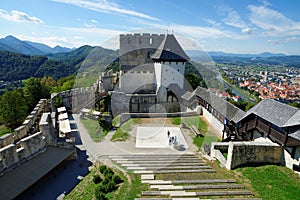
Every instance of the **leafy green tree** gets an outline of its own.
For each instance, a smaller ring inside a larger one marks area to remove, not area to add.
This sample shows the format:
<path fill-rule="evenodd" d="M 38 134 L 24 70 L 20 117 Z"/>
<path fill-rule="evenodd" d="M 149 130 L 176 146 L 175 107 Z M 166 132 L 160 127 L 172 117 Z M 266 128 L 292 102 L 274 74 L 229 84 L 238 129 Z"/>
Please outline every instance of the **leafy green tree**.
<path fill-rule="evenodd" d="M 27 108 L 27 104 L 25 99 L 22 94 L 19 90 L 13 90 L 15 91 L 10 91 L 5 93 L 1 98 L 0 103 L 0 118 L 3 123 L 7 126 L 13 129 L 20 125 L 23 121 L 26 118 L 28 109 Z"/>
<path fill-rule="evenodd" d="M 42 87 L 41 83 L 41 79 L 39 78 L 35 78 L 31 77 L 26 81 L 24 89 L 24 95 L 27 101 L 29 110 L 32 110 L 38 102 L 44 95 L 42 91 L 44 90 Z"/>
<path fill-rule="evenodd" d="M 292 103 L 288 103 L 288 105 L 298 108 L 300 108 L 300 103 L 299 103 L 296 101 Z"/>
<path fill-rule="evenodd" d="M 192 87 L 194 89 L 195 89 L 199 86 L 205 88 L 207 88 L 206 84 L 202 77 L 199 75 L 191 73 L 187 73 L 189 74 L 185 74 L 185 78 L 189 83 Z"/>

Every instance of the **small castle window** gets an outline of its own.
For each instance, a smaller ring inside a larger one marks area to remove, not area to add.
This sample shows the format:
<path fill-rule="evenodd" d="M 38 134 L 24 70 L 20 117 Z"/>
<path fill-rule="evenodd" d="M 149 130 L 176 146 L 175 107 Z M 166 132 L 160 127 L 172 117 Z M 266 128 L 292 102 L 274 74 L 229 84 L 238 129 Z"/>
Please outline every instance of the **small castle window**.
<path fill-rule="evenodd" d="M 152 38 L 150 38 L 149 43 L 151 46 L 152 44 Z"/>
<path fill-rule="evenodd" d="M 143 73 L 147 73 L 147 71 L 143 71 Z"/>

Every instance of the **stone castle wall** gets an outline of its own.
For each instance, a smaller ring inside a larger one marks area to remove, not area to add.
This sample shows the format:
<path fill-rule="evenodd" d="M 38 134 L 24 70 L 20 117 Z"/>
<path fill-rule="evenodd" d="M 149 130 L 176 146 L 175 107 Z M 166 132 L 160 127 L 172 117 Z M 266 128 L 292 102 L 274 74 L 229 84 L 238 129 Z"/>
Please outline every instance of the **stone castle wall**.
<path fill-rule="evenodd" d="M 211 150 L 211 157 L 217 158 L 226 168 L 230 170 L 242 166 L 248 165 L 271 164 L 281 164 L 282 160 L 282 147 L 277 144 L 268 142 L 227 142 L 229 143 L 221 142 L 212 143 Z M 227 161 L 224 157 L 222 153 L 227 153 Z"/>
<path fill-rule="evenodd" d="M 38 123 L 39 120 L 42 112 L 44 112 L 47 108 L 47 100 L 45 99 L 41 99 L 36 106 L 32 112 L 28 115 L 26 119 L 23 123 L 22 125 L 15 129 L 13 134 L 9 133 L 10 134 L 6 134 L 1 137 L 0 138 L 0 148 L 2 148 L 8 145 L 16 142 L 30 134 L 33 134 L 39 130 Z"/>
<path fill-rule="evenodd" d="M 16 144 L 12 143 L 0 149 L 0 174 L 2 174 L 11 169 L 25 162 L 31 158 L 35 155 L 42 152 L 42 151 L 46 149 L 46 143 L 43 136 L 41 132 L 38 132 L 34 134 L 26 137 L 25 137 L 18 142 L 20 143 Z"/>

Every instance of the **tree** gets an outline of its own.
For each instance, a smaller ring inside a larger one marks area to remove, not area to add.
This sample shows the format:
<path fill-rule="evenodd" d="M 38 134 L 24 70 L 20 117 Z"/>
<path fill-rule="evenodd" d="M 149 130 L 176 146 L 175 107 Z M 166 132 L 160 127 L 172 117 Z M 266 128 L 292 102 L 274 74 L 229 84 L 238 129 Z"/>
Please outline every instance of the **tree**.
<path fill-rule="evenodd" d="M 207 86 L 205 82 L 202 77 L 197 75 L 198 74 L 187 73 L 186 75 L 185 73 L 185 78 L 189 83 L 193 89 L 195 89 L 199 86 L 205 88 L 207 88 Z"/>
<path fill-rule="evenodd" d="M 39 78 L 35 78 L 31 77 L 31 78 L 27 80 L 24 89 L 24 95 L 28 103 L 28 106 L 29 110 L 32 110 L 39 101 L 41 99 L 50 97 L 50 91 L 52 89 L 45 84 L 48 82 Z"/>
<path fill-rule="evenodd" d="M 288 103 L 288 105 L 298 108 L 300 108 L 300 103 L 299 103 L 296 101 L 295 101 L 291 103 Z"/>
<path fill-rule="evenodd" d="M 13 90 L 15 91 L 10 91 L 5 93 L 1 98 L 0 103 L 0 118 L 3 123 L 7 126 L 13 129 L 19 126 L 27 116 L 27 105 L 25 100 L 21 92 L 17 90 Z"/>

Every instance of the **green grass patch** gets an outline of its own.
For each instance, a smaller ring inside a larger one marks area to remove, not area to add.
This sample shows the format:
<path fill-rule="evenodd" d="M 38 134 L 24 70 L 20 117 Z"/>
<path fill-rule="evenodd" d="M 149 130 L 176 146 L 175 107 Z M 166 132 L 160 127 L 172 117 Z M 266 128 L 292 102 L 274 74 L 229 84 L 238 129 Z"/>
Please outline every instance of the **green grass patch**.
<path fill-rule="evenodd" d="M 222 156 L 223 155 L 226 160 L 228 156 L 228 153 L 226 152 L 222 152 Z"/>
<path fill-rule="evenodd" d="M 120 115 L 119 115 L 115 117 L 112 122 L 112 126 L 116 126 L 114 127 L 119 126 L 120 126 Z"/>
<path fill-rule="evenodd" d="M 174 125 L 181 125 L 181 117 L 175 117 L 171 118 L 171 123 Z"/>
<path fill-rule="evenodd" d="M 262 199 L 275 200 L 279 199 L 292 200 L 300 198 L 300 177 L 291 170 L 285 167 L 270 165 L 265 166 L 255 167 L 246 167 L 237 169 L 236 171 L 241 172 L 251 183 L 253 189 L 257 191 L 259 195 Z"/>
<path fill-rule="evenodd" d="M 140 175 L 129 172 L 128 175 L 130 178 L 130 183 L 128 180 L 124 175 L 125 174 L 119 174 L 119 175 L 124 181 L 124 182 L 120 187 L 119 189 L 114 195 L 111 199 L 116 200 L 132 200 L 136 198 L 141 197 L 140 194 L 141 196 L 142 191 L 145 191 L 149 189 L 147 184 L 142 184 L 141 182 Z"/>
<path fill-rule="evenodd" d="M 100 122 L 97 120 L 95 120 L 87 118 L 83 118 L 82 117 L 81 122 L 84 126 L 88 132 L 90 136 L 94 142 L 101 142 L 107 134 L 109 132 L 109 128 L 107 124 L 106 123 L 102 121 Z"/>
<path fill-rule="evenodd" d="M 4 125 L 1 125 L 0 128 L 0 137 L 8 133 L 13 133 L 13 130 L 12 130 Z"/>
<path fill-rule="evenodd" d="M 198 136 L 193 138 L 193 143 L 197 146 L 199 150 L 203 148 L 204 146 L 204 145 L 208 144 L 207 145 L 211 146 L 211 143 L 214 142 L 220 141 L 216 136 L 210 135 L 209 135 L 202 137 Z"/>
<path fill-rule="evenodd" d="M 185 123 L 187 127 L 191 127 L 192 125 L 198 128 L 199 131 L 203 134 L 205 134 L 207 132 L 208 128 L 207 124 L 198 116 L 192 116 L 190 117 L 182 117 L 182 122 Z"/>
<path fill-rule="evenodd" d="M 95 190 L 96 186 L 93 181 L 93 177 L 97 174 L 99 174 L 97 169 L 95 168 L 81 180 L 71 192 L 64 197 L 65 200 L 71 200 L 75 199 L 80 200 L 86 200 L 95 199 Z"/>
<path fill-rule="evenodd" d="M 97 199 L 95 195 L 95 191 L 105 182 L 105 177 L 110 177 L 108 170 L 103 171 L 103 173 L 100 172 L 100 168 L 96 167 L 87 175 L 81 181 L 70 193 L 66 195 L 65 200 L 74 200 L 72 199 L 84 200 Z M 127 200 L 133 199 L 140 196 L 141 192 L 148 189 L 148 187 L 146 184 L 142 184 L 140 179 L 140 175 L 130 173 L 126 174 L 129 176 L 130 180 L 124 174 L 124 173 L 116 169 L 113 169 L 113 177 L 119 176 L 123 182 L 123 183 L 117 185 L 119 186 L 117 190 L 106 194 L 105 195 L 106 198 L 112 200 Z M 99 175 L 101 179 L 100 182 L 95 181 Z M 111 168 L 106 168 L 110 171 Z"/>
<path fill-rule="evenodd" d="M 112 142 L 121 141 L 127 141 L 125 140 L 129 139 L 129 133 L 135 125 L 141 124 L 141 119 L 139 118 L 133 118 L 128 121 L 122 124 L 115 132 L 111 139 Z"/>

